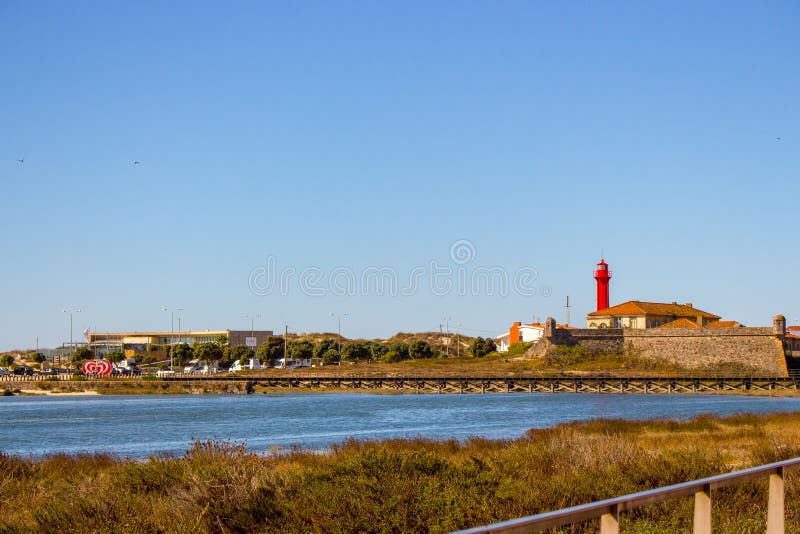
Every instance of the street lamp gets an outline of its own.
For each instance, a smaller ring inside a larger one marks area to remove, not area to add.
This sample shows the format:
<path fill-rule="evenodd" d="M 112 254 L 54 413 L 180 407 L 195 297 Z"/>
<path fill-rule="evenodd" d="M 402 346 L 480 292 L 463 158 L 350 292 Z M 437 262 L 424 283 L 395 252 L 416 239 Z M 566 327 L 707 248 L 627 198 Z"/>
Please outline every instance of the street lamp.
<path fill-rule="evenodd" d="M 343 317 L 345 318 L 349 316 L 349 313 L 339 314 L 330 313 L 330 318 L 336 317 L 338 325 L 338 347 L 339 361 L 339 365 L 341 365 L 342 356 L 341 345 L 341 321 Z"/>
<path fill-rule="evenodd" d="M 450 356 L 450 341 L 449 326 L 449 322 L 453 319 L 450 317 L 446 317 L 444 318 L 445 324 L 445 329 L 446 351 L 446 357 L 449 358 Z"/>
<path fill-rule="evenodd" d="M 462 322 L 459 322 L 457 327 L 456 340 L 457 354 L 457 358 L 460 358 L 460 330 L 462 326 Z"/>
<path fill-rule="evenodd" d="M 174 367 L 173 355 L 174 335 L 174 326 L 175 312 L 178 312 L 178 316 L 179 334 L 181 330 L 180 323 L 181 318 L 180 313 L 184 310 L 180 306 L 176 308 L 169 308 L 165 306 L 162 306 L 162 311 L 166 312 L 169 311 L 171 315 L 171 335 L 169 345 L 170 364 L 170 368 Z"/>
<path fill-rule="evenodd" d="M 70 345 L 70 350 L 74 352 L 73 333 L 73 314 L 77 313 L 81 313 L 81 309 L 77 309 L 71 310 L 64 309 L 62 312 L 69 315 Z"/>

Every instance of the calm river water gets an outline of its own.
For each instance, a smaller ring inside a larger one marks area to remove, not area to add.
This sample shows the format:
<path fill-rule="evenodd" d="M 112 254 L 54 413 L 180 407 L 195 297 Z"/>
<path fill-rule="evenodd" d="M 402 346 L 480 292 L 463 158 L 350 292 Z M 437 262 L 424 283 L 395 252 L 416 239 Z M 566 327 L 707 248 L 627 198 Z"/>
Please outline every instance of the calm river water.
<path fill-rule="evenodd" d="M 401 395 L 323 394 L 226 396 L 176 396 L 20 397 L 0 397 L 0 451 L 35 456 L 56 452 L 86 452 L 105 451 L 128 457 L 144 457 L 159 452 L 183 453 L 194 439 L 228 439 L 246 443 L 250 450 L 258 451 L 295 445 L 311 449 L 324 449 L 349 437 L 361 439 L 381 439 L 393 437 L 464 438 L 475 436 L 494 438 L 516 438 L 528 429 L 546 427 L 562 422 L 598 418 L 643 418 L 664 417 L 686 418 L 703 413 L 725 415 L 741 412 L 757 413 L 800 410 L 800 399 L 724 396 L 549 394 L 516 394 L 476 395 Z"/>

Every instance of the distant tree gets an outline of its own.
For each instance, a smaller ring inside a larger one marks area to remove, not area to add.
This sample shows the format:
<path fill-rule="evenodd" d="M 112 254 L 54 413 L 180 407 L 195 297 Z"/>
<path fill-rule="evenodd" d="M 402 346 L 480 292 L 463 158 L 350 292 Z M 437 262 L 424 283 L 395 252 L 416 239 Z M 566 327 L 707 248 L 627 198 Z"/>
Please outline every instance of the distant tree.
<path fill-rule="evenodd" d="M 396 353 L 400 361 L 410 359 L 409 349 L 409 345 L 404 342 L 396 342 L 390 345 L 390 350 Z"/>
<path fill-rule="evenodd" d="M 136 361 L 142 364 L 148 364 L 146 365 L 152 364 L 158 361 L 158 356 L 154 354 L 148 353 L 143 354 L 139 353 L 136 353 L 134 359 Z"/>
<path fill-rule="evenodd" d="M 389 363 L 394 363 L 410 359 L 409 346 L 406 342 L 394 342 L 387 346 L 386 345 L 386 350 L 381 357 L 381 361 Z"/>
<path fill-rule="evenodd" d="M 229 340 L 227 335 L 222 334 L 222 335 L 217 336 L 214 341 L 214 345 L 215 344 L 219 347 L 223 347 L 227 345 L 228 345 Z"/>
<path fill-rule="evenodd" d="M 244 345 L 236 345 L 229 350 L 229 355 L 230 361 L 239 361 L 242 365 L 249 364 L 249 360 L 255 356 L 252 349 Z"/>
<path fill-rule="evenodd" d="M 415 340 L 410 343 L 409 348 L 409 357 L 412 359 L 426 359 L 431 358 L 435 355 L 430 345 L 427 341 L 423 340 Z"/>
<path fill-rule="evenodd" d="M 32 361 L 33 361 L 40 364 L 46 361 L 46 359 L 45 355 L 39 352 L 35 352 L 31 357 Z"/>
<path fill-rule="evenodd" d="M 111 351 L 113 352 L 109 352 L 106 356 L 105 359 L 111 362 L 112 363 L 118 363 L 125 359 L 125 355 L 122 352 L 118 351 Z"/>
<path fill-rule="evenodd" d="M 340 361 L 339 354 L 338 350 L 332 348 L 325 352 L 321 357 L 324 365 L 331 365 L 335 364 Z"/>
<path fill-rule="evenodd" d="M 270 336 L 257 350 L 257 357 L 262 363 L 266 362 L 269 366 L 274 366 L 279 359 L 283 358 L 284 354 L 284 342 L 282 338 Z"/>
<path fill-rule="evenodd" d="M 194 352 L 192 348 L 186 343 L 174 345 L 170 347 L 172 360 L 175 365 L 180 366 L 184 365 L 194 358 Z"/>
<path fill-rule="evenodd" d="M 491 338 L 486 338 L 476 337 L 470 347 L 470 351 L 473 357 L 482 357 L 496 351 L 496 346 L 494 342 Z"/>
<path fill-rule="evenodd" d="M 370 347 L 366 342 L 360 341 L 352 341 L 342 345 L 342 359 L 356 362 L 370 359 L 371 355 Z"/>
<path fill-rule="evenodd" d="M 0 357 L 0 364 L 7 367 L 8 366 L 12 365 L 15 361 L 13 356 L 7 354 Z"/>
<path fill-rule="evenodd" d="M 219 360 L 222 358 L 222 347 L 216 343 L 199 343 L 194 349 L 194 355 L 199 360 L 207 363 Z"/>
<path fill-rule="evenodd" d="M 72 354 L 71 360 L 73 364 L 79 365 L 83 362 L 89 359 L 92 359 L 92 354 L 90 349 L 86 347 L 77 348 Z"/>
<path fill-rule="evenodd" d="M 309 359 L 313 358 L 315 346 L 310 341 L 306 340 L 300 340 L 298 341 L 291 341 L 288 345 L 288 353 L 289 357 L 296 360 Z"/>
<path fill-rule="evenodd" d="M 371 359 L 377 361 L 382 360 L 386 353 L 390 351 L 389 346 L 384 343 L 377 341 L 372 341 L 368 343 L 371 355 Z"/>
<path fill-rule="evenodd" d="M 322 358 L 330 350 L 334 350 L 338 352 L 338 342 L 334 339 L 324 339 L 318 343 L 314 347 L 313 357 L 317 358 Z"/>
<path fill-rule="evenodd" d="M 234 360 L 231 355 L 233 347 L 229 345 L 222 346 L 222 355 L 219 361 L 219 365 L 223 367 L 227 367 L 231 365 Z"/>

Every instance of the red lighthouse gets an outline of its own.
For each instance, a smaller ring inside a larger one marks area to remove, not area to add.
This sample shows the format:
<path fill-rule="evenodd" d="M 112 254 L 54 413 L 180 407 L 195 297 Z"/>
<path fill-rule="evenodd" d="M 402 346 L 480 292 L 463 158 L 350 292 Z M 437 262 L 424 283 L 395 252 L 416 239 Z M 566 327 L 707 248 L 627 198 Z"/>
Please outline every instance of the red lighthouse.
<path fill-rule="evenodd" d="M 609 307 L 609 282 L 611 278 L 611 273 L 608 268 L 608 264 L 602 259 L 596 266 L 596 270 L 594 272 L 594 277 L 597 283 L 597 310 L 605 309 Z"/>

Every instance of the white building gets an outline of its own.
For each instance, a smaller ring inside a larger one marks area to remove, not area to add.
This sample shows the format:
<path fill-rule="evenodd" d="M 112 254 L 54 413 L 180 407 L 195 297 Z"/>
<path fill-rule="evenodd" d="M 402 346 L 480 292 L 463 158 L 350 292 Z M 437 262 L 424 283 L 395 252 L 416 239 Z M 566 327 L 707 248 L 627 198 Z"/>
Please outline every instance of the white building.
<path fill-rule="evenodd" d="M 494 339 L 498 352 L 507 352 L 510 347 L 516 343 L 523 342 L 534 342 L 540 339 L 544 335 L 545 325 L 538 323 L 523 324 L 520 322 L 516 322 L 510 327 L 509 332 L 501 334 Z"/>

